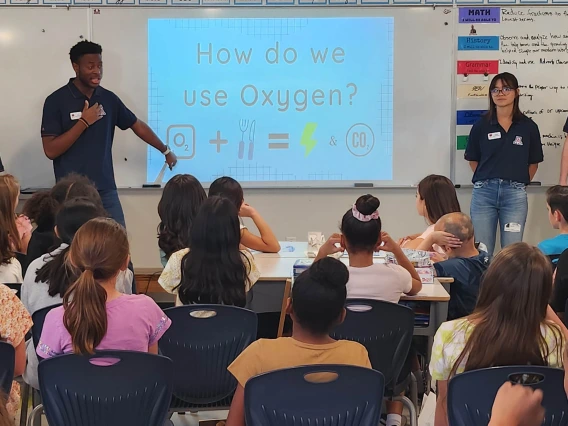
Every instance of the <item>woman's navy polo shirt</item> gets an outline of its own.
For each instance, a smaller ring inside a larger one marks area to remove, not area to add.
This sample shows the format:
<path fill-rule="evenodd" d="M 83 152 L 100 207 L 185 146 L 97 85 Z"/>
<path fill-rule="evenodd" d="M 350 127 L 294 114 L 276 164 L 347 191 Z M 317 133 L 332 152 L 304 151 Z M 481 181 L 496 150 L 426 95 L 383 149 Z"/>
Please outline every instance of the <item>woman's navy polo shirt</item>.
<path fill-rule="evenodd" d="M 471 129 L 464 157 L 468 161 L 474 161 L 479 163 L 473 177 L 472 182 L 498 178 L 526 184 L 530 183 L 529 165 L 542 162 L 544 158 L 539 128 L 533 120 L 524 115 L 520 119 L 514 120 L 508 132 L 506 132 L 496 119 L 490 120 L 484 116 Z"/>
<path fill-rule="evenodd" d="M 79 117 L 76 113 L 82 112 L 85 101 L 89 101 L 90 106 L 98 103 L 103 106 L 105 116 L 84 131 L 72 146 L 60 156 L 53 160 L 56 181 L 73 172 L 89 177 L 99 190 L 116 189 L 112 157 L 112 146 L 115 127 L 125 130 L 133 126 L 137 120 L 136 116 L 132 113 L 114 93 L 99 86 L 95 90 L 89 100 L 73 83 L 74 79 L 70 79 L 69 83 L 51 94 L 44 103 L 41 133 L 42 137 L 47 136 L 58 136 L 68 131 L 76 124 Z"/>

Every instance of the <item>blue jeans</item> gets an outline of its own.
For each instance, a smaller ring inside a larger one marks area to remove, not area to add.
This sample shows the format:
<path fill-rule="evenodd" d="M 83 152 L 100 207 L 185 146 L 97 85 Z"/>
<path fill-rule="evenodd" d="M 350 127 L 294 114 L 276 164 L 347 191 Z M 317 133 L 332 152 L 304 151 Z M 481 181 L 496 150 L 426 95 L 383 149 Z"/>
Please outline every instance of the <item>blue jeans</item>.
<path fill-rule="evenodd" d="M 125 223 L 125 219 L 123 211 L 118 194 L 117 189 L 110 189 L 108 190 L 100 190 L 98 191 L 102 201 L 103 205 L 109 216 L 124 227 L 126 227 Z"/>
<path fill-rule="evenodd" d="M 474 227 L 476 241 L 484 243 L 487 247 L 489 256 L 492 256 L 495 248 L 497 223 L 499 222 L 500 227 L 501 247 L 522 241 L 528 209 L 528 204 L 525 184 L 499 179 L 491 179 L 475 182 L 473 191 L 471 205 L 471 216 Z"/>
<path fill-rule="evenodd" d="M 110 189 L 108 190 L 100 190 L 98 191 L 102 201 L 103 206 L 111 218 L 126 228 L 125 219 L 123 211 L 118 194 L 117 189 Z M 136 294 L 136 282 L 133 276 L 132 289 L 132 294 Z M 129 269 L 134 272 L 132 262 L 129 262 Z"/>

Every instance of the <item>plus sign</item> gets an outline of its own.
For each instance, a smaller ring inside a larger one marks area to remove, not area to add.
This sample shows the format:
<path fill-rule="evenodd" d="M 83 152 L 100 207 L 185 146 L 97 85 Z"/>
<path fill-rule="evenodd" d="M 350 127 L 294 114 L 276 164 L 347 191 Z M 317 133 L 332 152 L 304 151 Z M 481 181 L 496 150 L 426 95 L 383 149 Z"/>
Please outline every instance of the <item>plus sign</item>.
<path fill-rule="evenodd" d="M 216 144 L 217 146 L 217 153 L 220 153 L 221 147 L 221 145 L 224 145 L 228 143 L 228 140 L 226 139 L 221 139 L 221 132 L 218 130 L 216 134 L 216 139 L 212 139 L 209 141 L 211 145 L 212 144 Z"/>

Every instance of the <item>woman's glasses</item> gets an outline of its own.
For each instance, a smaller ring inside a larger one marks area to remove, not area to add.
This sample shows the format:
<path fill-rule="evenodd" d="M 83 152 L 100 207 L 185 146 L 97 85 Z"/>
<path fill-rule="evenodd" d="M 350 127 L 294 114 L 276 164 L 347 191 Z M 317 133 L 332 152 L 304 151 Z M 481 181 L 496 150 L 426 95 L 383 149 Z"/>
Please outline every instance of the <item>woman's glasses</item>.
<path fill-rule="evenodd" d="M 490 91 L 491 94 L 494 95 L 500 95 L 498 94 L 508 95 L 508 94 L 513 92 L 515 89 L 508 87 L 504 87 L 501 89 L 495 88 Z"/>

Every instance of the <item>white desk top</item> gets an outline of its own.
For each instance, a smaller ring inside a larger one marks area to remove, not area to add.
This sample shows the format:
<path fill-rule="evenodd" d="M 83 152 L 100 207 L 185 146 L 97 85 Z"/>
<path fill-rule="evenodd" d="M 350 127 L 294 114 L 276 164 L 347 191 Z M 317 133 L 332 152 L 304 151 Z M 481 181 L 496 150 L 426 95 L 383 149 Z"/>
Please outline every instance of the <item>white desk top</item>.
<path fill-rule="evenodd" d="M 284 281 L 292 277 L 293 266 L 297 258 L 289 258 L 269 257 L 259 256 L 255 255 L 255 260 L 261 274 L 260 281 Z M 416 300 L 439 301 L 448 301 L 451 297 L 436 278 L 434 284 L 424 284 L 421 292 L 414 296 L 403 296 L 401 300 Z M 347 258 L 340 259 L 345 263 L 349 262 Z"/>
<path fill-rule="evenodd" d="M 293 266 L 296 260 L 307 258 L 307 242 L 280 242 L 282 249 L 280 253 L 271 253 L 253 252 L 255 260 L 261 274 L 260 281 L 284 281 L 292 277 Z M 434 301 L 446 302 L 451 298 L 447 292 L 436 278 L 434 284 L 424 284 L 421 292 L 414 296 L 403 296 L 401 300 Z M 136 274 L 153 274 L 161 272 L 162 268 L 136 268 Z M 345 256 L 339 259 L 346 264 L 348 263 L 348 257 Z M 384 261 L 381 257 L 374 259 L 379 262 Z M 450 282 L 454 281 L 450 279 Z"/>

